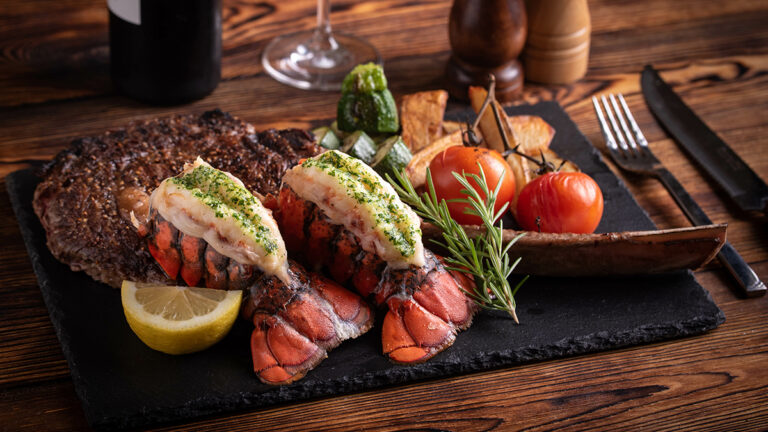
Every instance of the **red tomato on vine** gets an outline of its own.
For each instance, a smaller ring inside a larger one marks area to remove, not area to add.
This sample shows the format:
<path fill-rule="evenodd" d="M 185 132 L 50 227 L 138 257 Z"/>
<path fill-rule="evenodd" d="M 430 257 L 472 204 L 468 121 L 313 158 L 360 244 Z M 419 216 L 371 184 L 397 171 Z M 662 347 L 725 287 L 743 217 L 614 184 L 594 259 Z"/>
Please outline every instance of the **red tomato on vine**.
<path fill-rule="evenodd" d="M 602 217 L 604 201 L 601 191 L 596 182 L 586 174 L 578 172 L 550 172 L 536 178 L 527 184 L 520 192 L 517 203 L 517 221 L 524 230 L 556 233 L 592 233 L 597 227 Z"/>
<path fill-rule="evenodd" d="M 463 188 L 453 175 L 453 172 L 480 174 L 478 162 L 481 166 L 486 177 L 486 182 L 490 190 L 494 190 L 499 182 L 502 182 L 494 208 L 496 212 L 505 204 L 511 201 L 515 194 L 515 181 L 511 169 L 508 164 L 498 152 L 484 148 L 460 146 L 454 146 L 448 148 L 434 158 L 430 164 L 430 173 L 438 200 L 465 199 L 466 195 L 461 192 Z M 446 202 L 451 216 L 457 223 L 477 225 L 482 224 L 482 220 L 478 217 L 464 213 L 465 208 L 470 207 L 464 203 Z M 486 198 L 479 186 L 473 184 L 474 189 L 479 193 L 482 198 Z M 470 178 L 470 184 L 475 183 Z"/>

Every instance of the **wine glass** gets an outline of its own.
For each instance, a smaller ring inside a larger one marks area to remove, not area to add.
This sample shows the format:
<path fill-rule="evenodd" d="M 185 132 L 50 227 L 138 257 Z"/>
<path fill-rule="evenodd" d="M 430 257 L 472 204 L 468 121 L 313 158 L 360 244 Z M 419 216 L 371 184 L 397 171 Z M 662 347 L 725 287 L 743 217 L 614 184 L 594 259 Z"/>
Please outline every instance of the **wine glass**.
<path fill-rule="evenodd" d="M 330 90 L 339 90 L 344 77 L 357 64 L 371 62 L 380 63 L 381 59 L 377 50 L 369 43 L 353 36 L 338 33 L 332 34 L 330 22 L 330 0 L 318 0 L 317 15 L 317 25 L 315 29 L 277 37 L 268 44 L 262 55 L 262 64 L 269 75 L 282 83 L 303 89 Z"/>

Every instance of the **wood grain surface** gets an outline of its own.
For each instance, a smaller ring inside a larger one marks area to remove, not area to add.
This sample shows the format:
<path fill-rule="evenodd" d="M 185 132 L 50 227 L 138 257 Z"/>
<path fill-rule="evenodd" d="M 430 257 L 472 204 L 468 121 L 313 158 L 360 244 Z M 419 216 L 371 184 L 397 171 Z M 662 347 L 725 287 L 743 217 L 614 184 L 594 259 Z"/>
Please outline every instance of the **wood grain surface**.
<path fill-rule="evenodd" d="M 692 338 L 276 407 L 266 410 L 217 416 L 159 430 L 443 430 L 466 431 L 505 430 L 767 430 L 768 426 L 768 298 L 740 299 L 731 289 L 732 282 L 716 262 L 695 275 L 725 313 L 727 322 L 708 334 Z M 258 54 L 273 36 L 314 26 L 314 0 L 268 1 L 224 0 L 223 80 L 211 97 L 180 107 L 148 107 L 112 93 L 108 71 L 107 12 L 103 0 L 4 0 L 0 5 L 0 179 L 14 170 L 44 163 L 78 136 L 98 133 L 136 119 L 219 107 L 259 126 L 312 126 L 334 117 L 337 94 L 307 92 L 286 87 L 264 75 Z M 603 146 L 589 97 L 605 92 L 623 92 L 657 156 L 672 171 L 715 223 L 729 223 L 728 238 L 764 281 L 768 281 L 768 221 L 764 216 L 742 213 L 657 125 L 639 93 L 639 72 L 646 63 L 653 63 L 683 98 L 764 180 L 768 180 L 768 4 L 763 0 L 649 0 L 643 1 L 591 0 L 592 47 L 587 78 L 568 86 L 527 85 L 520 103 L 557 99 L 593 144 Z M 0 180 L 0 417 L 0 431 L 66 431 L 88 429 L 5 192 L 5 180 Z M 398 96 L 417 90 L 443 88 L 443 70 L 450 51 L 446 29 L 450 0 L 333 0 L 333 28 L 367 38 L 381 50 L 392 90 Z M 613 167 L 660 228 L 689 226 L 683 214 L 657 180 L 622 173 Z"/>

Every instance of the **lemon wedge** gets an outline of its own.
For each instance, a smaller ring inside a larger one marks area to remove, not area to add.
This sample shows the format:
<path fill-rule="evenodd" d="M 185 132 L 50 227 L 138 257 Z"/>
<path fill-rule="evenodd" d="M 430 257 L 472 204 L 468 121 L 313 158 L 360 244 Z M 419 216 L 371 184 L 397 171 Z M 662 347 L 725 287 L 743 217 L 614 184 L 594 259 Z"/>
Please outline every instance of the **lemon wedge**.
<path fill-rule="evenodd" d="M 169 354 L 186 354 L 206 349 L 220 340 L 228 333 L 238 315 L 242 295 L 242 291 L 227 291 L 212 289 L 175 286 L 166 286 L 127 281 L 123 281 L 121 294 L 124 313 L 131 329 L 145 344 L 154 349 Z"/>

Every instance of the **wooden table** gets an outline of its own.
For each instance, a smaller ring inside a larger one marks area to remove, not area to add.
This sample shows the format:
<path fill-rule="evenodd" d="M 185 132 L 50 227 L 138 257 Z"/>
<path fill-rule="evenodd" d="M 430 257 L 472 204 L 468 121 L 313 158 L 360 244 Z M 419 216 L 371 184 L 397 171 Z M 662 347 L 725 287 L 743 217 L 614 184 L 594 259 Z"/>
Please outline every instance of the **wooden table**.
<path fill-rule="evenodd" d="M 349 395 L 194 421 L 183 427 L 227 430 L 432 429 L 464 430 L 563 429 L 660 430 L 766 430 L 768 424 L 768 298 L 742 300 L 730 289 L 731 281 L 716 262 L 695 274 L 726 314 L 726 324 L 703 336 Z M 264 74 L 259 61 L 260 51 L 274 35 L 314 26 L 314 0 L 266 1 L 224 0 L 224 41 L 223 80 L 213 95 L 187 106 L 152 108 L 113 94 L 110 88 L 106 7 L 103 0 L 5 0 L 0 7 L 0 177 L 50 158 L 76 136 L 95 134 L 135 119 L 221 107 L 260 127 L 277 126 L 308 127 L 335 117 L 336 94 L 300 91 L 281 85 Z M 768 3 L 763 0 L 656 0 L 636 1 L 592 0 L 592 47 L 588 77 L 572 86 L 527 86 L 524 99 L 529 102 L 552 99 L 559 101 L 593 143 L 603 145 L 589 97 L 602 92 L 623 92 L 656 153 L 715 222 L 728 222 L 728 238 L 764 280 L 768 282 L 768 225 L 765 218 L 741 213 L 659 128 L 639 95 L 639 72 L 644 64 L 653 63 L 691 106 L 764 180 L 768 178 Z M 4 186 L 0 180 L 0 430 L 79 430 L 88 428 L 33 273 Z M 451 1 L 333 0 L 334 28 L 367 38 L 381 50 L 394 94 L 440 87 L 448 54 L 447 19 Z M 618 172 L 660 228 L 687 226 L 688 222 L 659 182 Z"/>

